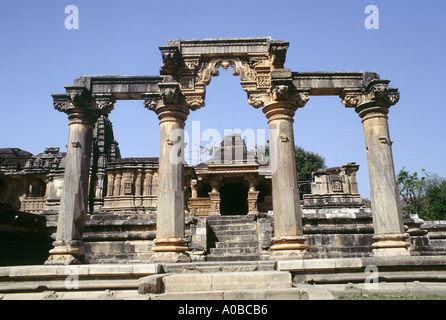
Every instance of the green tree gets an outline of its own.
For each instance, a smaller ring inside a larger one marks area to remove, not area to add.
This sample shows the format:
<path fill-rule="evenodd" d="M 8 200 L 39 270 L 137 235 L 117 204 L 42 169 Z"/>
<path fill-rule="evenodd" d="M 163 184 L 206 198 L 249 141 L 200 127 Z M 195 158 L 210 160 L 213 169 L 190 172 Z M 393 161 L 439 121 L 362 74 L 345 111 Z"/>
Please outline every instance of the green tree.
<path fill-rule="evenodd" d="M 435 174 L 429 174 L 423 168 L 424 177 L 419 177 L 417 172 L 411 174 L 403 168 L 397 175 L 397 180 L 403 208 L 403 214 L 418 214 L 421 219 L 428 220 L 442 220 L 446 219 L 446 179 L 442 178 Z"/>
<path fill-rule="evenodd" d="M 301 195 L 311 193 L 312 173 L 320 169 L 326 169 L 325 158 L 318 154 L 310 151 L 306 151 L 303 147 L 295 146 L 296 158 L 296 163 L 298 171 L 299 188 Z"/>
<path fill-rule="evenodd" d="M 421 217 L 423 215 L 424 205 L 424 189 L 426 182 L 424 177 L 418 177 L 418 173 L 416 172 L 412 174 L 403 167 L 400 171 L 397 176 L 397 181 L 399 189 L 400 196 L 402 201 L 403 214 L 417 214 Z"/>
<path fill-rule="evenodd" d="M 425 212 L 422 218 L 428 220 L 442 220 L 446 219 L 446 180 L 435 175 L 427 179 L 425 194 Z"/>

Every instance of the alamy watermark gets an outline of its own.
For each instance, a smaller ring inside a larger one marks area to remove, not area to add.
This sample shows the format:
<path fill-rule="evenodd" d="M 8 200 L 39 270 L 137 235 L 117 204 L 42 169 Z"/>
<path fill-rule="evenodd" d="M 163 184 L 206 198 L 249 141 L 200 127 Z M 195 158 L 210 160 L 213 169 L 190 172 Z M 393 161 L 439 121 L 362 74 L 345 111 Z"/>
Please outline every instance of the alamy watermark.
<path fill-rule="evenodd" d="M 365 7 L 364 13 L 369 15 L 365 18 L 364 24 L 365 28 L 369 30 L 374 29 L 379 29 L 379 11 L 377 6 L 373 5 L 369 5 Z"/>
<path fill-rule="evenodd" d="M 366 277 L 365 282 L 365 288 L 368 290 L 375 290 L 379 289 L 379 271 L 377 266 L 375 265 L 369 265 L 365 268 L 364 272 L 368 274 Z"/>
<path fill-rule="evenodd" d="M 75 5 L 69 5 L 65 7 L 65 14 L 69 14 L 66 17 L 64 22 L 65 28 L 69 30 L 74 29 L 79 29 L 79 10 L 77 6 Z"/>
<path fill-rule="evenodd" d="M 214 128 L 208 128 L 202 131 L 200 125 L 200 121 L 192 121 L 191 131 L 180 128 L 171 131 L 166 143 L 171 146 L 169 153 L 169 161 L 173 164 L 196 164 L 207 161 L 216 156 L 222 164 L 255 160 L 261 165 L 270 165 L 273 172 L 276 159 L 272 157 L 276 154 L 277 143 L 269 145 L 269 141 L 279 141 L 277 130 L 271 130 L 247 128 L 243 130 L 239 129 L 224 129 L 223 134 L 218 130 Z M 270 146 L 269 154 L 266 152 Z M 269 134 L 269 140 L 266 135 Z"/>

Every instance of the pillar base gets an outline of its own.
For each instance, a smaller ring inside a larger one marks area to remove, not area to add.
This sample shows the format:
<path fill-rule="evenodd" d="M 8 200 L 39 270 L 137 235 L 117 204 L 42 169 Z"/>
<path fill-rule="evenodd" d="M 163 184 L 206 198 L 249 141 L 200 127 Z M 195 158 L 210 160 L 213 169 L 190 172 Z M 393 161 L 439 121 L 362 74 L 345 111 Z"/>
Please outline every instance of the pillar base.
<path fill-rule="evenodd" d="M 150 261 L 154 263 L 164 262 L 167 263 L 171 263 L 190 262 L 191 260 L 189 255 L 186 251 L 190 249 L 186 246 L 187 241 L 183 238 L 164 238 L 160 239 L 154 239 L 154 246 L 152 249 L 154 252 Z"/>
<path fill-rule="evenodd" d="M 405 233 L 392 233 L 388 234 L 377 234 L 372 237 L 375 241 L 372 245 L 372 251 L 371 256 L 410 256 L 410 249 L 409 251 L 410 243 L 405 240 L 409 238 L 409 234 Z"/>
<path fill-rule="evenodd" d="M 271 246 L 271 252 L 269 258 L 269 260 L 277 261 L 282 260 L 311 259 L 312 258 L 308 251 L 308 244 L 305 244 L 306 238 L 305 236 L 285 236 L 281 237 L 276 237 L 271 240 L 275 243 Z"/>
<path fill-rule="evenodd" d="M 79 240 L 65 241 L 58 240 L 53 243 L 54 248 L 49 251 L 50 255 L 46 261 L 45 260 L 45 265 L 66 265 L 81 264 L 85 263 L 85 257 L 84 259 L 85 249 L 84 242 Z"/>

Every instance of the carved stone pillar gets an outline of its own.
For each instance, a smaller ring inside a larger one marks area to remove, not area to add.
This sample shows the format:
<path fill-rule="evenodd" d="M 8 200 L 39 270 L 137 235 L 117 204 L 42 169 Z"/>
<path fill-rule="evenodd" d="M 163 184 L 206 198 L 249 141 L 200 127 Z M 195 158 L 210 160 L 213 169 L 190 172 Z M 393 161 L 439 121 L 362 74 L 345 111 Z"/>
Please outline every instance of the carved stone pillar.
<path fill-rule="evenodd" d="M 82 87 L 67 87 L 67 95 L 53 95 L 55 108 L 68 114 L 69 124 L 69 137 L 65 161 L 64 188 L 61 200 L 58 221 L 56 239 L 53 244 L 54 248 L 49 251 L 50 256 L 44 264 L 75 264 L 84 262 L 84 243 L 82 238 L 88 206 L 88 190 L 94 125 L 102 110 L 109 110 L 114 103 L 104 104 L 94 102 L 86 89 Z"/>
<path fill-rule="evenodd" d="M 308 251 L 308 245 L 305 244 L 306 238 L 303 234 L 302 218 L 295 153 L 295 146 L 293 128 L 293 119 L 295 112 L 298 107 L 303 107 L 308 99 L 308 94 L 300 92 L 291 92 L 291 85 L 278 83 L 273 89 L 273 101 L 263 107 L 263 111 L 268 119 L 269 132 L 270 157 L 272 180 L 272 195 L 274 215 L 274 235 L 270 258 L 272 260 L 310 258 Z"/>
<path fill-rule="evenodd" d="M 404 230 L 398 189 L 396 181 L 392 151 L 392 141 L 390 140 L 387 115 L 389 107 L 399 101 L 399 94 L 397 89 L 388 88 L 389 80 L 372 80 L 361 95 L 353 92 L 344 92 L 342 97 L 344 104 L 348 107 L 354 107 L 361 118 L 364 130 L 370 185 L 371 208 L 375 231 L 372 255 L 377 256 L 409 255 L 409 243 L 406 239 L 410 236 Z"/>
<path fill-rule="evenodd" d="M 185 214 L 184 191 L 184 128 L 189 109 L 182 105 L 178 104 L 178 97 L 179 91 L 177 83 L 164 83 L 159 85 L 161 92 L 161 99 L 156 99 L 152 96 L 148 95 L 145 101 L 145 106 L 155 111 L 159 118 L 160 132 L 160 147 L 158 177 L 158 200 L 156 237 L 153 249 L 154 253 L 152 259 L 153 262 L 185 262 L 191 260 L 185 251 L 188 250 L 185 234 Z"/>
<path fill-rule="evenodd" d="M 259 192 L 256 189 L 257 180 L 254 176 L 250 175 L 247 178 L 249 186 L 248 195 L 247 202 L 248 200 L 248 215 L 256 216 L 259 213 L 257 204 Z"/>
<path fill-rule="evenodd" d="M 219 216 L 221 215 L 220 208 L 221 201 L 219 189 L 221 180 L 221 176 L 211 181 L 211 185 L 212 191 L 208 193 L 211 201 L 211 207 L 209 215 L 214 216 Z"/>
<path fill-rule="evenodd" d="M 198 182 L 197 179 L 191 179 L 191 198 L 195 199 L 196 198 L 198 197 L 197 186 Z"/>
<path fill-rule="evenodd" d="M 146 170 L 145 173 L 143 187 L 143 196 L 146 197 L 153 194 L 152 193 L 151 187 L 152 185 L 152 171 L 150 170 Z"/>
<path fill-rule="evenodd" d="M 107 175 L 107 197 L 109 197 L 113 196 L 114 182 L 114 176 L 113 172 L 108 172 Z"/>
<path fill-rule="evenodd" d="M 116 197 L 119 197 L 121 194 L 121 174 L 122 173 L 119 172 L 115 173 L 114 186 L 114 194 L 112 194 Z"/>

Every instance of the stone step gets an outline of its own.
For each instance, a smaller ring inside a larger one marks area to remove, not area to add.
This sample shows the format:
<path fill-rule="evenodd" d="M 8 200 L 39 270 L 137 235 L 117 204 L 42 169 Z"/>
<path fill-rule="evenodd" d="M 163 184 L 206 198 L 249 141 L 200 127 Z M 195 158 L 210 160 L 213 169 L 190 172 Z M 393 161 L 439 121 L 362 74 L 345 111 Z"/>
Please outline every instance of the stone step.
<path fill-rule="evenodd" d="M 250 223 L 255 223 L 251 217 L 211 217 L 213 218 L 208 218 L 207 222 L 210 226 L 217 225 L 233 224 Z"/>
<path fill-rule="evenodd" d="M 153 294 L 149 295 L 151 300 L 266 300 L 307 300 L 311 299 L 324 300 L 331 300 L 335 299 L 334 296 L 325 290 L 324 295 L 320 294 L 319 295 L 311 294 L 305 290 L 293 288 L 287 288 L 285 289 L 271 289 L 263 290 L 265 289 L 247 290 L 222 290 L 208 291 L 186 292 L 175 292 L 160 294 Z M 223 310 L 219 310 L 220 314 Z"/>
<path fill-rule="evenodd" d="M 252 224 L 248 224 L 245 223 L 241 224 L 230 224 L 218 225 L 214 225 L 212 226 L 212 230 L 214 230 L 214 232 L 226 231 L 239 231 L 237 230 L 243 231 L 248 230 L 252 231 L 256 231 L 257 229 L 256 225 L 251 223 Z"/>
<path fill-rule="evenodd" d="M 258 247 L 259 245 L 258 241 L 249 241 L 241 243 L 239 242 L 216 242 L 215 244 L 215 248 L 251 248 Z"/>
<path fill-rule="evenodd" d="M 217 238 L 215 242 L 225 242 L 238 243 L 242 243 L 249 242 L 258 241 L 258 239 L 257 235 L 249 234 L 247 235 L 225 235 L 217 236 Z"/>
<path fill-rule="evenodd" d="M 221 261 L 256 261 L 260 260 L 260 255 L 258 254 L 245 254 L 243 255 L 233 254 L 217 255 L 209 254 L 206 256 L 206 260 L 210 262 Z"/>
<path fill-rule="evenodd" d="M 210 250 L 210 254 L 219 255 L 231 254 L 238 255 L 252 254 L 256 254 L 260 253 L 258 247 L 251 248 L 241 247 L 239 248 L 211 248 Z"/>
<path fill-rule="evenodd" d="M 266 271 L 275 271 L 277 263 L 274 261 L 242 261 L 238 262 L 224 261 L 219 262 L 204 262 L 182 263 L 168 263 L 162 265 L 162 273 L 201 273 L 224 272 L 243 272 Z"/>
<path fill-rule="evenodd" d="M 222 236 L 231 236 L 235 235 L 240 236 L 248 235 L 252 235 L 256 236 L 257 234 L 255 230 L 214 230 L 214 233 L 217 237 Z"/>
<path fill-rule="evenodd" d="M 304 282 L 318 284 L 352 283 L 365 283 L 378 284 L 382 282 L 395 282 L 418 281 L 446 282 L 446 271 L 438 271 L 440 270 L 432 271 L 427 270 L 423 271 L 407 271 L 375 272 L 375 274 L 368 272 L 355 272 L 333 273 L 302 274 L 294 276 L 294 279 L 299 282 Z M 445 285 L 445 291 L 446 289 L 446 283 Z"/>
<path fill-rule="evenodd" d="M 275 289 L 284 289 L 292 287 L 291 273 L 278 271 L 259 271 L 255 272 L 236 272 L 191 274 L 172 274 L 162 277 L 162 287 L 166 293 L 171 292 L 185 292 L 208 291 L 231 290 L 237 289 L 238 290 Z"/>

